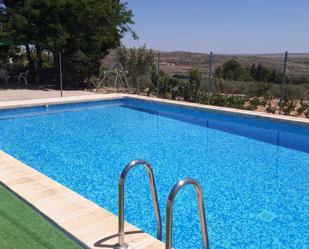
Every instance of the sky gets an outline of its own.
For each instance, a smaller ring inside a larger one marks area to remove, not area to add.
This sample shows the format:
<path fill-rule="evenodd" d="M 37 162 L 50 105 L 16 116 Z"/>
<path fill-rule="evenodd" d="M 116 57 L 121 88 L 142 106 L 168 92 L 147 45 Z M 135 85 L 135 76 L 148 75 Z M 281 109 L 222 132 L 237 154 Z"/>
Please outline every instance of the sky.
<path fill-rule="evenodd" d="M 132 27 L 139 37 L 139 40 L 134 40 L 131 35 L 126 35 L 122 40 L 123 45 L 127 47 L 136 47 L 146 44 L 147 48 L 164 51 L 182 51 L 203 52 L 207 53 L 212 50 L 215 53 L 243 54 L 262 53 L 280 53 L 285 51 L 294 52 L 309 52 L 309 0 L 127 0 L 128 6 L 133 11 L 135 24 Z"/>

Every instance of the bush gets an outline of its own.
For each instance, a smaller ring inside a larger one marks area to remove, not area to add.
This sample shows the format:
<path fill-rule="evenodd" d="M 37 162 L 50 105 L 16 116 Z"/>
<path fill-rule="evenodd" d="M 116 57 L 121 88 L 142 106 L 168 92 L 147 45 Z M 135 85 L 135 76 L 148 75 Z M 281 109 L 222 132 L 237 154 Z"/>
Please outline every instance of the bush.
<path fill-rule="evenodd" d="M 292 111 L 293 112 L 295 110 L 296 106 L 296 104 L 294 100 L 292 99 L 284 101 L 283 101 L 282 105 L 282 109 L 281 110 L 284 115 L 290 115 Z"/>
<path fill-rule="evenodd" d="M 254 98 L 250 98 L 248 102 L 249 102 L 249 107 L 248 105 L 246 109 L 252 110 L 252 111 L 257 109 L 258 105 L 261 105 L 262 104 L 259 98 L 260 97 L 252 97 Z"/>
<path fill-rule="evenodd" d="M 147 51 L 145 45 L 136 49 L 135 48 L 128 50 L 124 48 L 119 48 L 117 51 L 117 56 L 120 62 L 124 68 L 127 72 L 127 77 L 129 82 L 132 87 L 136 88 L 137 93 L 146 89 L 151 89 L 152 91 L 156 91 L 156 76 L 155 72 L 156 72 L 154 59 L 154 55 L 152 51 Z"/>
<path fill-rule="evenodd" d="M 208 104 L 212 105 L 228 107 L 241 109 L 245 109 L 245 104 L 247 100 L 248 102 L 248 98 L 244 96 L 234 95 L 214 94 L 212 94 L 200 93 L 199 100 L 200 103 L 204 104 Z"/>
<path fill-rule="evenodd" d="M 62 57 L 63 57 L 63 64 L 64 80 L 66 84 L 71 84 L 75 86 L 77 86 L 87 81 L 91 78 L 92 75 L 96 75 L 100 66 L 100 64 L 98 58 L 94 55 L 87 54 L 80 50 L 76 51 L 77 52 L 66 54 L 68 53 L 64 53 Z"/>

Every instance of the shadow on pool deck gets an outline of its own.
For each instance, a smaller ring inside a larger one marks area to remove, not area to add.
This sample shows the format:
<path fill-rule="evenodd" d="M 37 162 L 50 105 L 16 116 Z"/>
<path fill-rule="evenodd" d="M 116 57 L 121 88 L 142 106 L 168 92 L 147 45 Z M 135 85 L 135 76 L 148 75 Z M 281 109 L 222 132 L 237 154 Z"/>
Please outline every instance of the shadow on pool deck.
<path fill-rule="evenodd" d="M 108 248 L 114 248 L 115 246 L 115 244 L 103 244 L 106 242 L 119 236 L 117 235 L 119 234 L 115 234 L 108 236 L 98 241 L 94 244 L 95 247 Z M 135 231 L 131 231 L 125 232 L 126 235 L 133 234 L 145 233 L 143 232 L 145 231 L 139 230 Z"/>

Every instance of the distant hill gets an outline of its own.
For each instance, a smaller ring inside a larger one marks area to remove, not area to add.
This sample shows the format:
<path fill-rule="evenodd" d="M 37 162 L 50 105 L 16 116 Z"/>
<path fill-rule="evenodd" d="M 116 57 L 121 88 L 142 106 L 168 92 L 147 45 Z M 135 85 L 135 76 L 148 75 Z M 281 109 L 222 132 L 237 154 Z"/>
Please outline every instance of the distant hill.
<path fill-rule="evenodd" d="M 161 69 L 172 74 L 178 74 L 182 75 L 187 73 L 192 67 L 198 67 L 203 71 L 205 76 L 208 74 L 209 62 L 209 55 L 202 53 L 197 53 L 182 51 L 169 52 L 165 52 L 161 51 L 161 56 L 160 65 Z M 250 54 L 246 55 L 242 54 L 241 55 L 219 54 L 213 54 L 213 69 L 223 64 L 227 60 L 231 59 L 235 59 L 243 65 L 252 65 L 253 63 L 258 64 L 260 63 L 267 67 L 275 69 L 282 72 L 284 60 L 284 54 Z M 288 55 L 288 71 L 289 75 L 309 77 L 309 53 L 292 53 Z M 103 60 L 103 63 L 108 64 L 112 64 L 114 60 L 115 50 L 112 50 L 108 56 Z M 153 51 L 154 53 L 158 53 L 158 51 Z"/>

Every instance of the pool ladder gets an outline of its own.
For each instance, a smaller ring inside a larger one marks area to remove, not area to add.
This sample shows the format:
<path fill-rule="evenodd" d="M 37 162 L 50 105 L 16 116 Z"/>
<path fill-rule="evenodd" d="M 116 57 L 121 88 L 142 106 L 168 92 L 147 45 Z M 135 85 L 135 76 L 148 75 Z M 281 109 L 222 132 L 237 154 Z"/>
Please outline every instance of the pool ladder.
<path fill-rule="evenodd" d="M 120 176 L 118 187 L 118 243 L 115 247 L 115 249 L 131 249 L 126 242 L 125 244 L 124 238 L 125 234 L 124 227 L 124 192 L 125 180 L 128 173 L 131 169 L 137 166 L 144 166 L 146 169 L 148 174 L 150 186 L 151 187 L 152 197 L 154 205 L 156 219 L 157 225 L 157 239 L 162 241 L 162 225 L 160 212 L 156 188 L 153 171 L 151 165 L 144 160 L 135 160 L 126 165 L 126 166 L 123 170 Z"/>
<path fill-rule="evenodd" d="M 153 171 L 151 165 L 147 161 L 143 160 L 135 160 L 126 165 L 120 176 L 118 187 L 118 205 L 118 244 L 113 248 L 118 249 L 134 249 L 125 243 L 124 218 L 124 192 L 125 180 L 127 175 L 130 170 L 136 166 L 144 166 L 147 171 L 152 194 L 152 198 L 154 205 L 157 227 L 157 239 L 162 241 L 162 225 L 160 212 L 156 188 Z M 172 189 L 168 197 L 166 208 L 166 238 L 165 249 L 172 249 L 172 230 L 173 208 L 174 201 L 177 194 L 184 186 L 189 185 L 193 185 L 197 196 L 198 205 L 200 220 L 201 229 L 203 244 L 203 249 L 209 249 L 206 221 L 203 198 L 202 189 L 200 185 L 195 179 L 190 178 L 186 178 L 179 181 Z"/>

